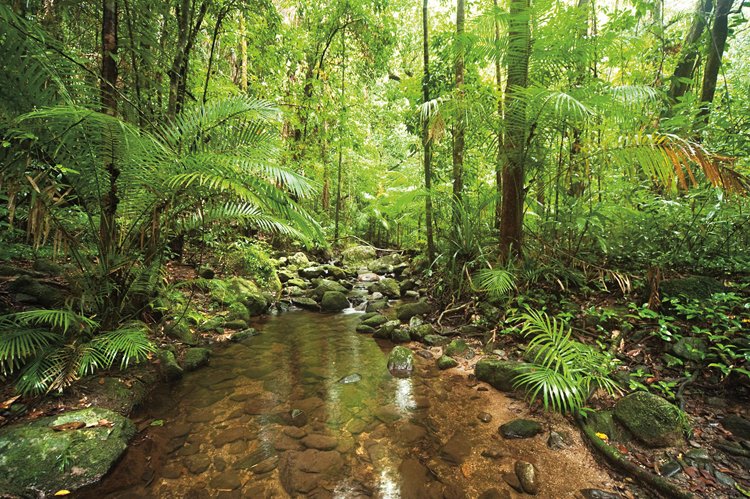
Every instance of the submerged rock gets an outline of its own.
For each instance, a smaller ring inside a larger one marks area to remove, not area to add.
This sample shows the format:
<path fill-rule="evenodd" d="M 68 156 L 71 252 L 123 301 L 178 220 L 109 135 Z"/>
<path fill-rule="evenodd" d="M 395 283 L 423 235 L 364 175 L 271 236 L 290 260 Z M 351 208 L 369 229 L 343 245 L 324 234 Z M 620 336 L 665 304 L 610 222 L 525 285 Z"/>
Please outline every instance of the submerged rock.
<path fill-rule="evenodd" d="M 542 432 L 542 427 L 540 423 L 532 420 L 521 419 L 517 419 L 499 426 L 499 431 L 504 438 L 513 439 L 531 438 Z"/>
<path fill-rule="evenodd" d="M 337 383 L 342 384 L 350 384 L 357 383 L 361 381 L 362 377 L 359 373 L 354 373 L 343 377 L 337 381 Z"/>
<path fill-rule="evenodd" d="M 680 409 L 659 396 L 644 391 L 640 391 L 631 394 L 618 401 L 614 409 L 614 416 L 620 422 L 639 440 L 650 447 L 660 447 L 678 445 L 683 441 L 683 432 L 685 420 L 685 416 Z"/>
<path fill-rule="evenodd" d="M 4 491 L 2 481 L 6 481 L 14 487 L 25 491 L 23 495 L 35 497 L 40 493 L 52 495 L 60 489 L 74 490 L 96 482 L 104 476 L 126 448 L 128 441 L 136 434 L 136 428 L 130 420 L 112 411 L 94 407 L 51 417 L 42 418 L 30 423 L 10 426 L 0 429 L 0 468 L 2 475 L 0 482 L 0 496 Z"/>
<path fill-rule="evenodd" d="M 535 496 L 539 490 L 539 486 L 536 467 L 532 464 L 525 461 L 517 461 L 514 466 L 514 470 L 517 477 L 524 492 Z"/>
<path fill-rule="evenodd" d="M 395 346 L 388 356 L 387 365 L 388 370 L 395 376 L 409 376 L 413 370 L 413 355 L 411 349 L 401 346 Z"/>
<path fill-rule="evenodd" d="M 174 353 L 168 350 L 160 350 L 157 355 L 159 362 L 159 370 L 163 378 L 169 381 L 174 381 L 183 377 L 183 369 L 179 365 L 176 360 Z"/>
<path fill-rule="evenodd" d="M 183 361 L 183 369 L 186 371 L 193 371 L 208 364 L 210 355 L 210 350 L 206 348 L 190 348 L 185 353 Z"/>
<path fill-rule="evenodd" d="M 458 465 L 462 464 L 471 453 L 472 449 L 472 444 L 468 434 L 467 434 L 462 430 L 457 430 L 439 451 L 442 458 L 452 464 Z"/>

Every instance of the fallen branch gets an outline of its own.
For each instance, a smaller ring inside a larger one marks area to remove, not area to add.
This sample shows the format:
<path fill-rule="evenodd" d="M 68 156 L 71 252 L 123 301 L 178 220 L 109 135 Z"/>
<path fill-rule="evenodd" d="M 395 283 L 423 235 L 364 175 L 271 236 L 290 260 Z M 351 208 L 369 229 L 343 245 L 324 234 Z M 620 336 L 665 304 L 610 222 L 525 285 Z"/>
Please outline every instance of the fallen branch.
<path fill-rule="evenodd" d="M 449 309 L 444 310 L 440 315 L 437 321 L 436 322 L 439 327 L 442 327 L 441 322 L 441 321 L 446 314 L 457 312 L 463 309 L 464 309 L 468 306 L 470 302 L 467 302 L 459 306 Z"/>
<path fill-rule="evenodd" d="M 669 498 L 682 499 L 696 499 L 696 496 L 688 492 L 683 491 L 666 479 L 658 476 L 640 467 L 628 460 L 616 449 L 608 445 L 601 439 L 597 436 L 595 431 L 586 425 L 581 416 L 578 413 L 575 417 L 577 423 L 593 447 L 602 454 L 611 465 L 620 470 L 631 475 L 644 485 L 664 496 Z"/>

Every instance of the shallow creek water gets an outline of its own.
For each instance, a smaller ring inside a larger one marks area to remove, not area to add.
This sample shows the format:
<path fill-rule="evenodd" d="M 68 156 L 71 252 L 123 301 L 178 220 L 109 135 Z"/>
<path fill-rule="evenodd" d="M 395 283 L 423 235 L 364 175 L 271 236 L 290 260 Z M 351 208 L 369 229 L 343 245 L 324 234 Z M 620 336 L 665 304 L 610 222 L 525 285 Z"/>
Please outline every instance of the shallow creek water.
<path fill-rule="evenodd" d="M 539 471 L 540 497 L 577 497 L 581 488 L 609 488 L 611 479 L 584 448 L 575 432 L 562 418 L 541 418 L 546 428 L 570 433 L 571 446 L 557 452 L 546 448 L 546 434 L 527 440 L 502 440 L 497 430 L 499 424 L 528 415 L 525 404 L 469 380 L 465 375 L 438 373 L 434 361 L 415 355 L 416 369 L 412 378 L 393 378 L 386 369 L 386 355 L 392 345 L 355 332 L 357 314 L 325 315 L 296 311 L 270 317 L 257 325 L 262 333 L 241 342 L 215 349 L 209 366 L 187 375 L 177 384 L 160 388 L 134 417 L 145 427 L 122 460 L 104 482 L 82 494 L 86 497 L 258 497 L 371 497 L 386 498 L 475 497 L 495 487 L 502 497 L 521 497 L 501 479 L 519 458 L 534 463 Z M 493 416 L 487 424 L 477 418 L 483 412 Z"/>

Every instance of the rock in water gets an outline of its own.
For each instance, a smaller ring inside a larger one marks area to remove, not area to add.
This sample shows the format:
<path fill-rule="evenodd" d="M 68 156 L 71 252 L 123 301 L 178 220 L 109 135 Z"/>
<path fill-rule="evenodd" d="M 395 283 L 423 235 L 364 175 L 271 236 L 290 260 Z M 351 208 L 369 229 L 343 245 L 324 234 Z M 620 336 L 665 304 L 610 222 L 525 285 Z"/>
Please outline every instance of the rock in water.
<path fill-rule="evenodd" d="M 359 382 L 362 378 L 360 374 L 357 373 L 353 373 L 338 380 L 337 383 L 342 384 L 351 384 Z"/>
<path fill-rule="evenodd" d="M 504 424 L 499 427 L 499 431 L 504 438 L 513 439 L 531 438 L 542 432 L 542 427 L 537 421 L 522 419 L 518 419 Z"/>
<path fill-rule="evenodd" d="M 388 357 L 387 366 L 388 370 L 395 376 L 402 377 L 409 376 L 413 370 L 413 355 L 410 349 L 402 346 L 395 346 L 392 350 Z"/>
<path fill-rule="evenodd" d="M 420 315 L 424 315 L 428 314 L 432 310 L 429 304 L 423 301 L 418 302 L 405 304 L 398 308 L 397 313 L 397 317 L 400 321 L 404 322 L 408 322 L 412 317 Z"/>
<path fill-rule="evenodd" d="M 658 396 L 644 391 L 639 391 L 622 398 L 616 405 L 614 411 L 614 417 L 624 425 L 638 440 L 651 447 L 660 447 L 678 445 L 683 441 L 682 437 L 685 417 L 679 408 Z"/>
<path fill-rule="evenodd" d="M 537 473 L 535 466 L 533 464 L 523 461 L 517 461 L 514 467 L 515 473 L 519 481 L 524 492 L 535 496 L 539 491 L 539 487 Z"/>
<path fill-rule="evenodd" d="M 321 304 L 321 310 L 329 312 L 338 312 L 349 307 L 349 303 L 345 294 L 337 291 L 327 291 L 323 296 Z"/>
<path fill-rule="evenodd" d="M 74 490 L 96 482 L 104 476 L 126 448 L 128 441 L 136 434 L 136 428 L 130 420 L 114 412 L 104 409 L 94 407 L 76 411 L 68 412 L 61 415 L 39 419 L 31 423 L 9 426 L 0 430 L 0 468 L 3 476 L 2 480 L 26 491 L 32 498 L 40 493 L 52 495 L 60 489 Z M 56 431 L 63 424 L 75 429 Z"/>
<path fill-rule="evenodd" d="M 210 350 L 206 348 L 191 348 L 186 350 L 183 362 L 183 369 L 186 371 L 193 371 L 208 364 L 210 355 Z"/>

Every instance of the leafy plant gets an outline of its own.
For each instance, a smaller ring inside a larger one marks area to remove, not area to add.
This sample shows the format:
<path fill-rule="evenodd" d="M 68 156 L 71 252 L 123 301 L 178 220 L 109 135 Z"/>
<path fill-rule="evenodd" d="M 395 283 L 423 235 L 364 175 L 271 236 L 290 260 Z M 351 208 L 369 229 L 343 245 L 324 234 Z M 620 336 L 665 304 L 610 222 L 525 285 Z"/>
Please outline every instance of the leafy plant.
<path fill-rule="evenodd" d="M 603 389 L 612 394 L 619 391 L 619 387 L 609 376 L 617 363 L 610 354 L 571 339 L 571 329 L 563 322 L 540 311 L 528 309 L 515 320 L 521 324 L 521 334 L 530 339 L 526 350 L 530 353 L 531 365 L 521 368 L 516 382 L 517 386 L 524 388 L 532 402 L 540 399 L 545 409 L 561 412 L 575 412 L 581 410 L 594 390 L 598 388 Z"/>

